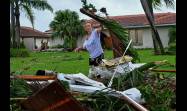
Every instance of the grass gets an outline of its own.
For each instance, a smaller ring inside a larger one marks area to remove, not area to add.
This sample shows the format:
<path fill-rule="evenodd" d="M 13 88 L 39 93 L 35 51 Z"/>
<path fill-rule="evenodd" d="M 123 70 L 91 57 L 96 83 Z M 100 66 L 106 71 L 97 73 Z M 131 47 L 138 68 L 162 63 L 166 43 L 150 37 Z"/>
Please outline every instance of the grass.
<path fill-rule="evenodd" d="M 51 70 L 63 73 L 70 74 L 72 73 L 73 74 L 81 72 L 87 76 L 89 68 L 88 61 L 89 56 L 87 52 L 82 52 L 78 53 L 72 52 L 32 52 L 30 56 L 30 57 L 23 58 L 17 57 L 11 57 L 10 60 L 10 64 L 11 72 L 15 72 L 17 74 L 36 74 L 34 73 L 38 70 Z M 174 55 L 153 55 L 152 50 L 138 50 L 139 55 L 140 57 L 140 61 L 141 63 L 145 63 L 155 61 L 168 60 L 169 63 L 174 64 L 175 64 L 176 56 Z M 111 59 L 113 55 L 112 51 L 107 51 L 109 50 L 105 51 L 105 59 Z M 163 66 L 162 69 L 170 69 L 173 67 L 169 66 Z"/>
<path fill-rule="evenodd" d="M 144 63 L 154 61 L 167 60 L 169 63 L 174 64 L 176 63 L 176 56 L 174 55 L 155 55 L 153 54 L 153 50 L 138 50 L 138 54 L 139 54 L 141 60 L 139 61 L 142 62 L 146 62 Z"/>

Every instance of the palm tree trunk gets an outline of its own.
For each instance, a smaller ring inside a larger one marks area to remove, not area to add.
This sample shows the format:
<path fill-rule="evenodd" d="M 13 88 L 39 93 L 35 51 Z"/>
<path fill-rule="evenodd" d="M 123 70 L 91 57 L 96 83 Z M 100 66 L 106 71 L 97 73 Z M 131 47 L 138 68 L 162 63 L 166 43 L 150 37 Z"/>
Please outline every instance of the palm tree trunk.
<path fill-rule="evenodd" d="M 157 41 L 160 48 L 161 54 L 165 54 L 164 48 L 161 40 L 158 32 L 154 24 L 153 18 L 151 14 L 149 5 L 148 4 L 148 0 L 140 0 L 146 15 L 148 20 L 155 35 L 155 37 Z"/>
<path fill-rule="evenodd" d="M 16 36 L 17 48 L 20 48 L 20 19 L 19 21 L 20 15 L 18 2 L 16 2 L 15 6 L 16 4 L 15 8 L 15 12 L 16 22 Z"/>
<path fill-rule="evenodd" d="M 152 36 L 154 49 L 154 54 L 159 54 L 160 52 L 158 48 L 159 48 L 157 42 L 154 31 L 153 30 L 152 28 L 151 30 Z M 149 0 L 148 2 L 149 8 L 150 6 L 150 11 L 153 18 L 153 22 L 155 23 L 154 12 L 153 13 L 153 8 L 152 3 L 153 5 L 152 0 Z"/>
<path fill-rule="evenodd" d="M 14 3 L 9 4 L 11 5 L 11 39 L 12 47 L 15 48 L 16 46 L 15 33 L 15 18 L 14 7 Z"/>

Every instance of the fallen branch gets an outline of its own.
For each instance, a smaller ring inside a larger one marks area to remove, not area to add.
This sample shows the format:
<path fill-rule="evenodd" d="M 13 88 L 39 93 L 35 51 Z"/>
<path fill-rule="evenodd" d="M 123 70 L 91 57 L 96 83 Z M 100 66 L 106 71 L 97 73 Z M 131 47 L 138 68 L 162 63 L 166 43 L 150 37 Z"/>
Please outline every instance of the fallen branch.
<path fill-rule="evenodd" d="M 158 72 L 171 72 L 175 73 L 177 71 L 175 70 L 161 70 L 157 69 L 153 69 L 149 71 Z"/>
<path fill-rule="evenodd" d="M 127 29 L 123 28 L 120 24 L 115 21 L 111 19 L 107 19 L 99 16 L 90 12 L 90 11 L 83 8 L 82 9 L 81 7 L 80 12 L 92 18 L 106 27 L 109 31 L 112 38 L 113 49 L 114 57 L 114 58 L 121 57 L 123 54 L 129 42 L 128 34 Z M 127 55 L 133 56 L 134 60 L 138 60 L 139 59 L 138 54 L 133 48 L 134 47 L 130 47 L 128 51 L 127 50 Z"/>
<path fill-rule="evenodd" d="M 121 99 L 128 103 L 130 105 L 135 109 L 138 111 L 149 111 L 147 109 L 133 100 L 127 96 L 123 95 L 119 97 Z"/>
<path fill-rule="evenodd" d="M 141 72 L 149 69 L 150 68 L 157 66 L 159 66 L 167 63 L 167 61 L 156 61 L 154 62 L 150 62 L 136 69 L 137 70 Z"/>

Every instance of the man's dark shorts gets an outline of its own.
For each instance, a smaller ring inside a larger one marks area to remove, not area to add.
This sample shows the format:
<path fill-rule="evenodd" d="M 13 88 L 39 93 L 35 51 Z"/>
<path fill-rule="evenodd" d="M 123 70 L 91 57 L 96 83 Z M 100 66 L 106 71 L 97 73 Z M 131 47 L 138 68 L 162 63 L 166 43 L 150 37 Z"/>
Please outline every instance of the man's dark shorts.
<path fill-rule="evenodd" d="M 90 65 L 97 66 L 102 63 L 102 59 L 104 59 L 104 54 L 102 52 L 102 54 L 95 58 L 94 59 L 90 58 L 89 59 L 89 65 L 92 66 Z"/>

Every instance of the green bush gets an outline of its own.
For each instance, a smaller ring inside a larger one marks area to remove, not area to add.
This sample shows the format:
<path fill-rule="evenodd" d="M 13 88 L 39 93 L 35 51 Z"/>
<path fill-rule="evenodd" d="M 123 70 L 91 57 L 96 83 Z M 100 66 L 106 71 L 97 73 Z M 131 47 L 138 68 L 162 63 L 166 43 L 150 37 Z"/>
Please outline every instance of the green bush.
<path fill-rule="evenodd" d="M 20 48 L 22 49 L 17 49 L 11 48 L 10 51 L 10 57 L 29 57 L 29 51 L 26 49 Z"/>
<path fill-rule="evenodd" d="M 176 51 L 176 43 L 170 43 L 169 46 L 168 51 Z"/>
<path fill-rule="evenodd" d="M 64 48 L 64 46 L 59 44 L 51 47 L 52 49 L 55 48 Z"/>
<path fill-rule="evenodd" d="M 176 52 L 176 26 L 172 27 L 169 29 L 169 36 L 168 49 L 168 53 L 171 54 L 175 54 Z"/>
<path fill-rule="evenodd" d="M 176 42 L 176 26 L 172 27 L 169 29 L 169 43 L 167 44 L 174 43 Z"/>
<path fill-rule="evenodd" d="M 20 48 L 26 49 L 24 48 L 26 48 L 24 43 L 23 40 L 20 44 Z"/>

